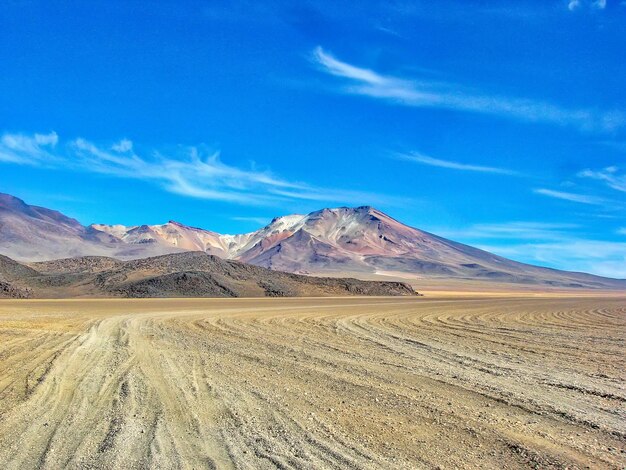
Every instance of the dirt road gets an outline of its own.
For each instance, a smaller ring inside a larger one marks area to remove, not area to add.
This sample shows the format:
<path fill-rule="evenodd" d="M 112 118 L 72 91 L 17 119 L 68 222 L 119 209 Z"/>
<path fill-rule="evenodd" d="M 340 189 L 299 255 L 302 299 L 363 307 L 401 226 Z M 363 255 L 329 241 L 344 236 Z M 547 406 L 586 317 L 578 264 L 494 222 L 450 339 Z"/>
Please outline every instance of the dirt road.
<path fill-rule="evenodd" d="M 626 298 L 391 298 L 0 301 L 0 469 L 60 468 L 470 468 L 620 468 L 626 466 Z"/>

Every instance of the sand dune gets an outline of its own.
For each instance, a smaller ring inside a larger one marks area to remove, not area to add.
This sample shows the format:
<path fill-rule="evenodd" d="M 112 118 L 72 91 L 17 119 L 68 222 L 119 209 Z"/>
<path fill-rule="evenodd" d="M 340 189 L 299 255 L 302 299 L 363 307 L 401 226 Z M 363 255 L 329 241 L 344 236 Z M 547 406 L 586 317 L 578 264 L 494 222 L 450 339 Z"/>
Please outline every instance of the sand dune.
<path fill-rule="evenodd" d="M 625 358 L 626 298 L 552 298 L 397 298 L 108 300 L 0 301 L 0 468 L 437 468 L 564 468 L 619 468 L 626 465 Z"/>

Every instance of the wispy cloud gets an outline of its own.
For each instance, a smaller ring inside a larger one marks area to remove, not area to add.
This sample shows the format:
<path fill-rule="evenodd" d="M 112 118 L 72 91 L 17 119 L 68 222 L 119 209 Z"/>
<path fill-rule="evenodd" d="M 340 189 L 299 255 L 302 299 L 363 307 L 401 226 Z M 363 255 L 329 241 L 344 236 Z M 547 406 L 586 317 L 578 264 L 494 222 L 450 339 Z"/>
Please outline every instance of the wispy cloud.
<path fill-rule="evenodd" d="M 128 139 L 122 139 L 122 140 L 115 144 L 111 147 L 114 151 L 122 153 L 131 151 L 133 147 L 133 142 Z"/>
<path fill-rule="evenodd" d="M 457 170 L 466 171 L 512 175 L 517 175 L 516 171 L 500 168 L 487 166 L 468 164 L 452 161 L 435 158 L 418 152 L 409 152 L 411 153 L 396 154 L 395 156 L 400 159 L 422 164 L 432 166 Z"/>
<path fill-rule="evenodd" d="M 524 221 L 500 222 L 502 223 L 475 224 L 463 229 L 451 230 L 437 229 L 435 233 L 464 242 L 493 253 L 527 263 L 543 265 L 573 271 L 588 272 L 604 276 L 620 278 L 626 277 L 626 242 L 591 239 L 584 235 L 585 227 L 577 224 Z"/>
<path fill-rule="evenodd" d="M 199 198 L 241 203 L 248 203 L 255 199 L 260 203 L 270 203 L 279 199 L 273 194 L 273 190 L 298 186 L 277 178 L 270 173 L 251 170 L 243 170 L 223 163 L 220 159 L 219 153 L 211 153 L 204 155 L 202 149 L 195 147 L 182 149 L 177 157 L 166 156 L 156 151 L 151 158 L 141 157 L 129 149 L 123 152 L 107 150 L 79 137 L 67 146 L 81 169 L 124 178 L 140 179 L 158 184 L 169 192 Z"/>
<path fill-rule="evenodd" d="M 606 201 L 603 199 L 595 196 L 579 194 L 567 192 L 558 191 L 547 189 L 540 188 L 535 190 L 532 192 L 550 197 L 574 202 L 587 204 L 598 205 L 604 204 Z"/>
<path fill-rule="evenodd" d="M 541 264 L 565 270 L 586 272 L 614 278 L 626 278 L 626 242 L 614 242 L 571 237 L 571 238 L 545 243 L 525 243 L 502 245 L 478 245 L 479 248 L 504 256 L 513 258 L 521 261 Z"/>
<path fill-rule="evenodd" d="M 604 10 L 606 7 L 606 0 L 595 0 L 591 1 L 587 0 L 569 0 L 567 3 L 567 7 L 569 11 L 575 11 L 580 9 L 584 7 L 588 7 L 592 9 L 600 10 Z"/>
<path fill-rule="evenodd" d="M 622 227 L 617 230 L 617 233 L 621 235 L 626 235 L 626 227 Z"/>
<path fill-rule="evenodd" d="M 512 221 L 508 222 L 487 224 L 474 224 L 467 228 L 460 230 L 452 230 L 441 229 L 436 231 L 438 234 L 455 239 L 475 240 L 482 239 L 517 240 L 537 240 L 541 241 L 552 240 L 561 240 L 569 236 L 569 232 L 580 227 L 576 224 L 535 222 L 527 221 Z"/>
<path fill-rule="evenodd" d="M 458 84 L 437 82 L 430 80 L 412 80 L 382 74 L 366 68 L 361 68 L 338 59 L 319 46 L 313 50 L 313 61 L 326 73 L 349 80 L 354 83 L 342 89 L 346 93 L 371 97 L 406 106 L 439 108 L 487 114 L 534 122 L 542 122 L 576 127 L 586 131 L 612 131 L 626 125 L 626 116 L 621 112 L 599 112 L 583 109 L 568 109 L 550 103 L 529 99 L 524 99 L 485 94 L 466 89 Z"/>
<path fill-rule="evenodd" d="M 626 192 L 626 173 L 620 173 L 619 167 L 611 166 L 600 170 L 593 170 L 587 169 L 579 173 L 578 176 L 603 181 L 611 188 L 622 192 Z"/>
<path fill-rule="evenodd" d="M 270 205 L 291 200 L 312 200 L 361 205 L 366 204 L 395 204 L 406 203 L 406 199 L 339 188 L 318 187 L 304 182 L 289 181 L 270 172 L 254 168 L 244 169 L 229 165 L 221 161 L 219 152 L 209 152 L 203 147 L 181 147 L 172 153 L 153 151 L 140 155 L 130 140 L 125 139 L 111 146 L 98 145 L 83 138 L 79 138 L 61 144 L 56 133 L 44 134 L 4 134 L 0 139 L 0 162 L 28 165 L 36 165 L 109 175 L 114 177 L 140 180 L 157 185 L 169 192 L 190 197 L 254 205 Z"/>
<path fill-rule="evenodd" d="M 59 159 L 53 153 L 58 141 L 58 135 L 54 132 L 47 134 L 40 134 L 36 133 L 32 135 L 18 134 L 4 134 L 0 139 L 0 162 L 6 162 L 27 165 L 33 165 L 50 164 L 55 162 Z"/>

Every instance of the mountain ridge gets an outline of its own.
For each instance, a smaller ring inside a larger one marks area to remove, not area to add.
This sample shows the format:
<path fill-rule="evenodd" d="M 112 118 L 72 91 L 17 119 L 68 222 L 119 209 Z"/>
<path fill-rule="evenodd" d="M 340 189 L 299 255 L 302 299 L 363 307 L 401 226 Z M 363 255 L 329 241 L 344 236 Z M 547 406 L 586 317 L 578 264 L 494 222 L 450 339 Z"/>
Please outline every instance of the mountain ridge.
<path fill-rule="evenodd" d="M 473 279 L 563 287 L 626 288 L 626 280 L 618 280 L 582 273 L 564 271 L 521 263 L 406 225 L 371 206 L 326 208 L 303 215 L 297 214 L 276 217 L 267 225 L 255 231 L 242 234 L 224 234 L 170 220 L 166 224 L 129 226 L 100 224 L 84 225 L 58 212 L 31 206 L 12 196 L 0 194 L 0 252 L 21 261 L 38 261 L 85 255 L 108 256 L 124 260 L 190 251 L 201 251 L 224 259 L 239 261 L 275 270 L 302 274 L 372 276 L 393 274 L 410 280 L 427 277 Z"/>

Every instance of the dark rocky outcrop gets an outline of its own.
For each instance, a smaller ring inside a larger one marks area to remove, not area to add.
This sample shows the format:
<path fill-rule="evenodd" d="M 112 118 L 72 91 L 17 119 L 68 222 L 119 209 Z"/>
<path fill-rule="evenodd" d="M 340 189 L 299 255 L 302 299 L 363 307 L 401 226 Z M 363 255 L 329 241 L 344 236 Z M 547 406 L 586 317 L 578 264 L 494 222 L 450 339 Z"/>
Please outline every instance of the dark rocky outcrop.
<path fill-rule="evenodd" d="M 201 252 L 186 252 L 128 261 L 122 261 L 105 257 L 79 257 L 36 263 L 26 266 L 5 257 L 0 258 L 0 295 L 13 298 L 28 297 L 205 297 L 278 297 L 365 295 L 417 295 L 409 285 L 399 282 L 363 281 L 358 279 L 313 277 L 276 271 L 235 261 L 226 260 Z"/>

